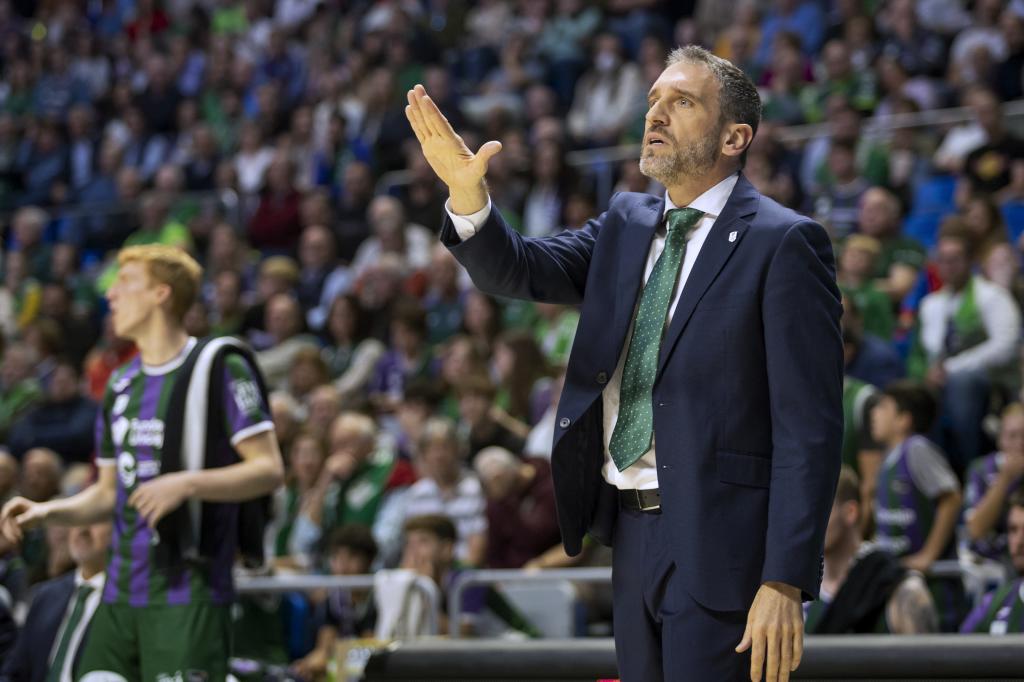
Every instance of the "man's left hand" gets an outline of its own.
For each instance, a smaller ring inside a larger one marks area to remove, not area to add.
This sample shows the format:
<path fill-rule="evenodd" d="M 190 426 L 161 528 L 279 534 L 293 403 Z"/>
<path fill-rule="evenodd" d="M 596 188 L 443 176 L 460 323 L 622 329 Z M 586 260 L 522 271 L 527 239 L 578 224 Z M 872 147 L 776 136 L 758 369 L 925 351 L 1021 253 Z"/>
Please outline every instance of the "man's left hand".
<path fill-rule="evenodd" d="M 151 528 L 155 528 L 160 520 L 172 511 L 178 508 L 191 494 L 191 485 L 190 472 L 175 472 L 162 475 L 138 486 L 128 499 L 128 503 L 132 506 L 144 517 Z"/>
<path fill-rule="evenodd" d="M 791 672 L 797 669 L 802 657 L 804 624 L 799 589 L 782 583 L 770 582 L 762 585 L 758 591 L 748 614 L 747 625 L 741 642 L 735 650 L 740 653 L 752 648 L 750 677 L 752 682 L 761 682 L 763 670 L 766 682 L 787 682 Z"/>

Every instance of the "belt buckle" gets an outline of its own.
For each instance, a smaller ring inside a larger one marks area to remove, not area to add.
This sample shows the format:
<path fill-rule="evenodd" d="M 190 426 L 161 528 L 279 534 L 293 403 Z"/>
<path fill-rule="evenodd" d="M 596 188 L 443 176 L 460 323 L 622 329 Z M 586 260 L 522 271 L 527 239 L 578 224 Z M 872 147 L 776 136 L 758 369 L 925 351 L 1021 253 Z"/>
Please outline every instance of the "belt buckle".
<path fill-rule="evenodd" d="M 660 503 L 649 506 L 645 506 L 642 500 L 641 489 L 634 489 L 637 500 L 637 506 L 641 512 L 655 511 L 660 509 Z"/>

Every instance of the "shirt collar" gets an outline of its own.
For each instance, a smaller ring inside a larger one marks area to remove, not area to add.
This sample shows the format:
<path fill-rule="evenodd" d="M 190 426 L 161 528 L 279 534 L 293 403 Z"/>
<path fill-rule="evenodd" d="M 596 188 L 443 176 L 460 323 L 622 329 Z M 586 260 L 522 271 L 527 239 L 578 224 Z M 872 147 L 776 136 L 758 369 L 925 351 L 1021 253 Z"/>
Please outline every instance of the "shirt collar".
<path fill-rule="evenodd" d="M 143 372 L 147 375 L 154 376 L 164 375 L 176 369 L 181 366 L 198 341 L 195 337 L 190 336 L 186 344 L 176 356 L 167 362 L 160 365 L 150 365 L 142 363 Z"/>
<path fill-rule="evenodd" d="M 733 173 L 700 195 L 690 203 L 688 207 L 700 210 L 707 216 L 714 219 L 720 216 L 739 178 L 739 173 Z M 678 208 L 672 201 L 666 188 L 665 195 L 665 206 L 663 216 L 669 211 Z"/>
<path fill-rule="evenodd" d="M 104 586 L 105 572 L 102 571 L 96 574 L 86 581 L 80 568 L 76 568 L 74 578 L 76 589 L 84 584 L 88 584 L 96 591 L 102 590 Z"/>

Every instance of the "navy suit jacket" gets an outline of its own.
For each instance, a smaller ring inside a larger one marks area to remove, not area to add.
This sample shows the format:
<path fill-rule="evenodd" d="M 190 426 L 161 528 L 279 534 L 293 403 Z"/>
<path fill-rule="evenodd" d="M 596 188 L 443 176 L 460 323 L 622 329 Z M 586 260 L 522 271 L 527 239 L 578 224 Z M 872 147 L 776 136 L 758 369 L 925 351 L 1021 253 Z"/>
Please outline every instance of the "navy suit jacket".
<path fill-rule="evenodd" d="M 71 599 L 75 591 L 75 570 L 41 584 L 35 590 L 27 616 L 16 645 L 4 662 L 0 674 L 0 682 L 44 682 L 49 669 L 48 660 Z M 88 634 L 88 629 L 74 656 L 78 659 L 84 647 Z"/>
<path fill-rule="evenodd" d="M 742 176 L 703 245 L 662 342 L 653 399 L 659 485 L 671 550 L 690 595 L 708 608 L 725 611 L 748 609 L 760 584 L 773 580 L 800 588 L 805 600 L 817 597 L 821 579 L 823 541 L 839 471 L 842 428 L 843 351 L 839 323 L 841 308 L 830 241 L 823 227 L 763 196 Z M 496 209 L 473 237 L 462 243 L 447 215 L 441 237 L 481 290 L 491 294 L 581 306 L 581 315 L 557 412 L 552 462 L 560 529 L 566 552 L 576 555 L 586 533 L 610 545 L 618 509 L 617 494 L 601 477 L 604 455 L 602 390 L 617 366 L 641 287 L 651 241 L 662 220 L 665 199 L 643 194 L 615 194 L 607 211 L 581 228 L 540 239 L 525 238 L 510 229 Z"/>

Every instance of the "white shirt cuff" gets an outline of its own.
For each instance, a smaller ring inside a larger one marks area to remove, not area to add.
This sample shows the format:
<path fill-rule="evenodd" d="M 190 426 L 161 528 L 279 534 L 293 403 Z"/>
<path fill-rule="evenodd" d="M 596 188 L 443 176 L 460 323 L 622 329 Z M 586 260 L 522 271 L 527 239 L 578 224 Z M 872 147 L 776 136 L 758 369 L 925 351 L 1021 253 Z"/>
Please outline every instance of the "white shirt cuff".
<path fill-rule="evenodd" d="M 458 215 L 452 212 L 450 205 L 450 198 L 445 201 L 445 209 L 451 219 L 457 233 L 461 240 L 464 241 L 475 235 L 476 233 L 488 218 L 491 210 L 491 199 L 488 197 L 485 207 L 474 213 L 467 215 Z"/>

